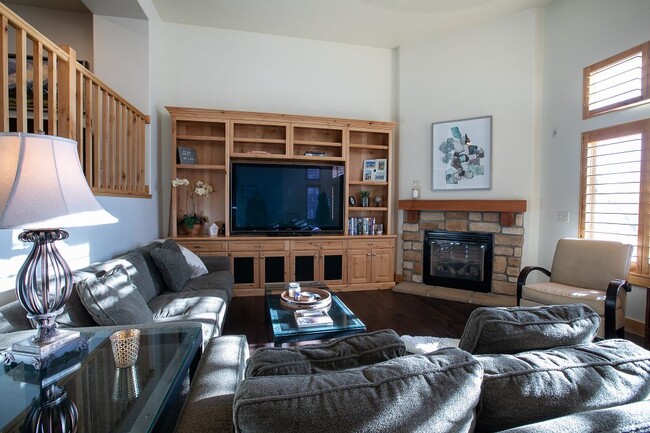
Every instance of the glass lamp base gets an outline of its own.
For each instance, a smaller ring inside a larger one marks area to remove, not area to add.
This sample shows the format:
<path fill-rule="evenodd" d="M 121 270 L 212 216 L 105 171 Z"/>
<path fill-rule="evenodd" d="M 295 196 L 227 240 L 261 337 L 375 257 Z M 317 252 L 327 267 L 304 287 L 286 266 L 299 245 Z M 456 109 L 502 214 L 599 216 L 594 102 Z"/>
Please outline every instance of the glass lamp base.
<path fill-rule="evenodd" d="M 57 337 L 51 340 L 43 342 L 35 342 L 30 338 L 14 343 L 11 349 L 3 353 L 5 357 L 4 364 L 9 365 L 16 363 L 24 363 L 32 366 L 37 370 L 46 369 L 52 361 L 61 355 L 69 351 L 86 349 L 88 345 L 87 340 L 81 337 L 80 332 L 59 329 Z"/>

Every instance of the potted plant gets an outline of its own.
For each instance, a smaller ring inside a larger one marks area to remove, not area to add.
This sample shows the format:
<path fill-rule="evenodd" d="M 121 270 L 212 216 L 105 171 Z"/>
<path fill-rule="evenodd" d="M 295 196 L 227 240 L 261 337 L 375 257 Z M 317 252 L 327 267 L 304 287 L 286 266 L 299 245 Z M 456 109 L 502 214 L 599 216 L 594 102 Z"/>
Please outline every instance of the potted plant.
<path fill-rule="evenodd" d="M 361 206 L 364 207 L 368 207 L 369 205 L 369 199 L 370 191 L 365 190 L 361 190 L 359 193 L 361 201 Z"/>
<path fill-rule="evenodd" d="M 196 210 L 196 200 L 197 196 L 206 198 L 214 191 L 211 185 L 200 180 L 194 184 L 194 187 L 187 197 L 189 203 L 191 199 L 192 207 L 191 205 L 192 210 L 187 212 L 178 220 L 177 225 L 179 234 L 184 235 L 196 236 L 200 233 L 204 223 L 208 223 L 208 218 L 202 215 L 199 215 Z M 189 180 L 184 178 L 182 179 L 177 178 L 171 181 L 173 187 L 188 187 L 190 184 Z"/>

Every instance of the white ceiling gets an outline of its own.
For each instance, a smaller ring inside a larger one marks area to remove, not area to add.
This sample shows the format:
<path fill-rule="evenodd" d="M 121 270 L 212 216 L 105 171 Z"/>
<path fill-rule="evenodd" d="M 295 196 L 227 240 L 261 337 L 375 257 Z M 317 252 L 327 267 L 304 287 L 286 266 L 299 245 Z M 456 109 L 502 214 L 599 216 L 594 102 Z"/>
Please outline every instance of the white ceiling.
<path fill-rule="evenodd" d="M 546 6 L 555 0 L 152 0 L 162 20 L 168 22 L 295 37 L 384 48 L 392 48 L 408 41 L 438 36 L 450 31 L 454 31 L 502 16 L 535 7 Z M 91 11 L 95 14 L 146 19 L 137 0 L 10 0 L 6 3 L 74 11 Z"/>
<path fill-rule="evenodd" d="M 163 21 L 244 31 L 288 36 L 385 48 L 393 48 L 407 41 L 430 37 L 453 31 L 501 16 L 536 7 L 546 6 L 554 0 L 181 0 L 152 0 Z"/>

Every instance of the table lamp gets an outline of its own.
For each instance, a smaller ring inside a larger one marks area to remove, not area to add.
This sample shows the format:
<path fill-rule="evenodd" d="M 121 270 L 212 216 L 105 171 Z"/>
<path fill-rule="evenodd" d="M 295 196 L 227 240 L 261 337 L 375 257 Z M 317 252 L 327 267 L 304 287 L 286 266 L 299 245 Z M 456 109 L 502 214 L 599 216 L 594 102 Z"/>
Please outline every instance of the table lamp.
<path fill-rule="evenodd" d="M 73 290 L 72 272 L 56 247 L 55 241 L 68 239 L 68 233 L 61 227 L 77 227 L 113 223 L 118 221 L 100 206 L 91 191 L 82 170 L 77 151 L 77 143 L 69 139 L 47 135 L 20 133 L 0 133 L 0 229 L 25 229 L 17 236 L 20 241 L 33 243 L 33 248 L 16 276 L 16 296 L 32 323 L 36 324 L 36 335 L 32 338 L 15 343 L 9 351 L 5 352 L 5 363 L 24 362 L 32 364 L 36 369 L 44 368 L 61 353 L 68 350 L 81 339 L 79 332 L 57 329 L 55 320 Z"/>

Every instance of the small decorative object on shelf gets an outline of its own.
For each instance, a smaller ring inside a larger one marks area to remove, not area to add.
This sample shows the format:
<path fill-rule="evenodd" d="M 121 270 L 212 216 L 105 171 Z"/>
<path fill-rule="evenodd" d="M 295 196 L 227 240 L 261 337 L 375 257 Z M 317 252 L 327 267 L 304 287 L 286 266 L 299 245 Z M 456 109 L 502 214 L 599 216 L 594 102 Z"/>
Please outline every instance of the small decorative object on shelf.
<path fill-rule="evenodd" d="M 413 199 L 420 199 L 421 197 L 421 190 L 418 179 L 417 181 L 416 179 L 413 183 L 411 191 L 411 195 Z"/>
<path fill-rule="evenodd" d="M 359 193 L 361 201 L 361 206 L 364 207 L 368 207 L 369 205 L 369 199 L 370 191 L 365 190 L 361 190 Z"/>
<path fill-rule="evenodd" d="M 188 203 L 191 198 L 192 207 L 192 211 L 184 214 L 178 222 L 179 234 L 195 236 L 199 234 L 201 231 L 203 224 L 208 222 L 208 219 L 204 216 L 196 214 L 196 197 L 198 196 L 206 198 L 214 191 L 212 185 L 211 185 L 200 180 L 195 183 L 194 189 L 187 195 Z M 176 178 L 171 181 L 173 188 L 181 186 L 189 186 L 190 184 L 189 180 L 185 178 L 182 179 Z"/>
<path fill-rule="evenodd" d="M 375 224 L 374 229 L 375 227 L 375 235 L 383 235 L 383 224 Z"/>
<path fill-rule="evenodd" d="M 375 196 L 374 201 L 376 207 L 379 207 L 382 201 L 382 197 L 380 196 Z"/>
<path fill-rule="evenodd" d="M 356 200 L 354 196 L 349 196 L 348 200 L 351 207 L 352 206 L 356 206 Z"/>

